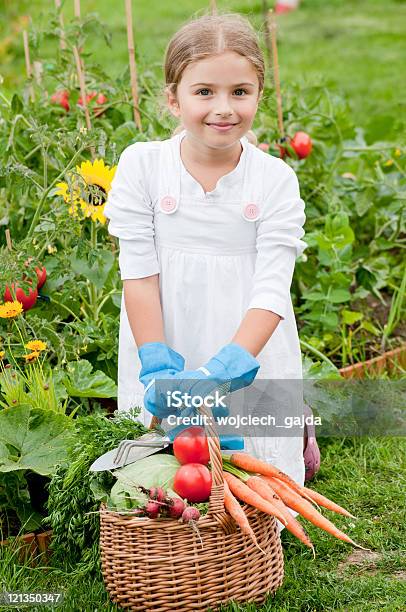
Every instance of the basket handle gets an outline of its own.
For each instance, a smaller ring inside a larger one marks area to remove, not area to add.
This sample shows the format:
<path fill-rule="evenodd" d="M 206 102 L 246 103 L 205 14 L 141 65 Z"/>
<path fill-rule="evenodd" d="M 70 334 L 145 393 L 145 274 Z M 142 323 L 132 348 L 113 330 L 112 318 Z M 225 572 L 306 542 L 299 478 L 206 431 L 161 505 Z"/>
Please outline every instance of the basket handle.
<path fill-rule="evenodd" d="M 214 421 L 211 409 L 204 404 L 198 409 L 203 416 L 205 416 L 204 423 L 204 428 L 207 436 L 212 472 L 212 485 L 209 500 L 208 514 L 219 524 L 225 533 L 233 533 L 236 529 L 235 523 L 230 515 L 225 511 L 224 502 L 224 488 L 223 467 L 219 436 L 214 426 Z M 153 415 L 150 425 L 150 429 L 161 423 L 161 419 Z"/>

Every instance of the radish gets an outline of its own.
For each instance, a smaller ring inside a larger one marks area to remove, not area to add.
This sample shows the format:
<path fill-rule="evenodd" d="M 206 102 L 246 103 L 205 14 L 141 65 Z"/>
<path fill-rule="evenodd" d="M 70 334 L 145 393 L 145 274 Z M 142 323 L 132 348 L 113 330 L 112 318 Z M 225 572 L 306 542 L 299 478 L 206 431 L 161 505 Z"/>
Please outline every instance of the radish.
<path fill-rule="evenodd" d="M 151 499 L 156 500 L 160 502 L 162 502 L 166 501 L 166 492 L 163 488 L 159 487 L 151 487 L 149 490 L 149 495 Z"/>
<path fill-rule="evenodd" d="M 190 506 L 189 506 L 187 507 L 186 507 L 182 514 L 182 521 L 188 523 L 199 520 L 200 516 L 200 513 L 198 509 L 194 507 Z"/>
<path fill-rule="evenodd" d="M 185 504 L 182 499 L 178 498 L 172 498 L 171 503 L 169 506 L 168 510 L 168 514 L 170 518 L 178 518 L 182 517 L 186 507 Z"/>
<path fill-rule="evenodd" d="M 200 532 L 198 528 L 197 523 L 200 517 L 200 513 L 198 509 L 192 506 L 188 506 L 190 507 L 186 507 L 182 514 L 181 521 L 186 523 L 190 525 L 196 534 L 199 538 L 202 548 L 204 548 Z"/>
<path fill-rule="evenodd" d="M 155 519 L 158 517 L 160 509 L 160 504 L 152 500 L 149 500 L 145 506 L 145 510 L 150 519 Z"/>

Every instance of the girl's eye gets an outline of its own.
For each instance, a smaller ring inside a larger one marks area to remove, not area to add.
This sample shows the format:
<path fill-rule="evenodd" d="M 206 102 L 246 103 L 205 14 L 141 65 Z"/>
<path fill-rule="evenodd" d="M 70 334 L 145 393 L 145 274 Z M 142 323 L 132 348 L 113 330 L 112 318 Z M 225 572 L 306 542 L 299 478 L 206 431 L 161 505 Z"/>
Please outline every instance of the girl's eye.
<path fill-rule="evenodd" d="M 203 91 L 212 91 L 207 88 L 203 88 L 205 89 L 198 90 L 196 93 L 196 94 L 200 94 Z M 246 94 L 248 93 L 247 90 L 240 88 L 239 88 L 234 91 L 242 91 Z M 241 96 L 236 96 L 239 97 L 243 97 Z"/>

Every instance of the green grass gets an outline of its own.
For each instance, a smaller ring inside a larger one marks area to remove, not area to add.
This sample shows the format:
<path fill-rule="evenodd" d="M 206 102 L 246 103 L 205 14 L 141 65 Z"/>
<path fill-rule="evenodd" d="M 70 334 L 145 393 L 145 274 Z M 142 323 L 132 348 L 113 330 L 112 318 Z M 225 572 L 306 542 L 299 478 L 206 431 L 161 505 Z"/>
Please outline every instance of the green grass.
<path fill-rule="evenodd" d="M 279 52 L 282 87 L 292 81 L 310 85 L 325 79 L 330 87 L 336 87 L 348 97 L 356 123 L 365 128 L 368 140 L 396 140 L 405 121 L 406 80 L 401 78 L 406 54 L 406 3 L 396 0 L 305 0 L 298 11 L 279 18 Z M 162 83 L 162 64 L 165 47 L 171 36 L 181 24 L 195 14 L 201 14 L 210 3 L 193 0 L 179 0 L 175 3 L 151 0 L 151 2 L 133 2 L 135 36 L 137 49 L 141 64 L 153 70 Z M 86 50 L 95 53 L 108 74 L 116 76 L 126 68 L 127 60 L 124 2 L 113 3 L 109 0 L 82 0 L 82 17 L 94 11 L 112 30 L 112 50 L 99 36 L 90 41 Z M 54 6 L 53 0 L 38 0 L 34 3 L 22 0 L 16 4 L 8 0 L 0 10 L 0 40 L 12 29 L 19 15 L 28 14 L 34 24 L 45 23 L 48 9 Z M 4 77 L 6 90 L 10 92 L 20 87 L 24 80 L 24 62 L 21 33 L 17 31 L 7 53 L 0 54 L 1 73 Z M 219 8 L 248 15 L 258 32 L 263 30 L 260 0 L 230 0 L 218 3 Z M 55 52 L 55 44 L 41 45 L 41 58 L 52 58 Z M 67 19 L 72 13 L 73 2 L 68 1 L 64 10 Z"/>
<path fill-rule="evenodd" d="M 322 468 L 310 486 L 348 508 L 358 519 L 352 520 L 326 511 L 322 512 L 358 543 L 372 550 L 362 561 L 357 556 L 359 552 L 300 518 L 315 545 L 316 557 L 284 529 L 282 536 L 285 560 L 285 575 L 283 586 L 262 606 L 249 605 L 243 606 L 232 605 L 223 608 L 224 612 L 240 611 L 325 612 L 330 610 L 370 612 L 386 610 L 393 612 L 404 610 L 406 595 L 406 568 L 405 553 L 406 531 L 406 511 L 403 494 L 406 489 L 406 442 L 403 438 L 350 438 L 343 440 L 321 439 Z M 65 602 L 57 609 L 63 612 L 95 612 L 101 610 L 112 612 L 119 609 L 110 603 L 100 577 L 90 577 L 79 573 L 67 574 L 55 568 L 21 566 L 10 562 L 9 553 L 3 550 L 0 559 L 0 582 L 5 588 L 29 591 L 60 590 L 65 591 Z M 31 607 L 32 611 L 45 612 L 47 608 Z"/>

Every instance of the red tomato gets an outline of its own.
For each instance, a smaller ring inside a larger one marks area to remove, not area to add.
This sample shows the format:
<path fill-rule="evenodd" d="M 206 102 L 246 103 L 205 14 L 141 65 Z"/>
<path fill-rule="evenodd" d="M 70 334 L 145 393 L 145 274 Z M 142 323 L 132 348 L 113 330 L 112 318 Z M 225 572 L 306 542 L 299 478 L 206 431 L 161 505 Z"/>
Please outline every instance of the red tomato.
<path fill-rule="evenodd" d="M 175 437 L 173 444 L 173 451 L 175 456 L 181 464 L 196 463 L 207 465 L 209 463 L 210 457 L 207 439 L 204 428 L 197 426 L 193 426 L 184 430 Z"/>
<path fill-rule="evenodd" d="M 312 141 L 309 135 L 302 131 L 298 131 L 290 141 L 290 144 L 300 159 L 306 158 L 310 154 L 312 150 Z"/>
<path fill-rule="evenodd" d="M 173 488 L 175 492 L 183 498 L 185 498 L 191 503 L 197 503 L 207 501 L 210 495 L 212 482 L 211 474 L 207 467 L 198 463 L 189 463 L 181 466 L 177 471 L 175 475 Z"/>
<path fill-rule="evenodd" d="M 4 301 L 14 301 L 14 299 L 22 303 L 23 309 L 24 311 L 28 310 L 34 306 L 36 302 L 38 296 L 38 292 L 36 288 L 34 290 L 30 287 L 27 294 L 21 287 L 12 283 L 11 290 L 7 285 L 4 295 Z"/>
<path fill-rule="evenodd" d="M 107 103 L 107 97 L 102 93 L 100 93 L 93 91 L 86 94 L 86 101 L 88 105 L 93 100 L 95 100 L 96 104 L 94 108 L 95 115 L 98 116 L 104 112 L 102 108 L 96 105 L 102 105 Z M 79 97 L 78 103 L 81 107 L 83 105 L 82 101 L 82 97 Z"/>
<path fill-rule="evenodd" d="M 107 98 L 103 93 L 99 93 L 96 98 L 96 103 L 99 104 L 105 104 L 107 102 Z"/>
<path fill-rule="evenodd" d="M 46 269 L 44 266 L 41 269 L 37 267 L 35 268 L 37 276 L 37 289 L 40 289 L 45 284 L 47 276 Z"/>
<path fill-rule="evenodd" d="M 69 99 L 69 91 L 65 90 L 60 90 L 56 92 L 51 96 L 51 102 L 59 105 L 64 108 L 67 112 L 70 110 Z"/>

